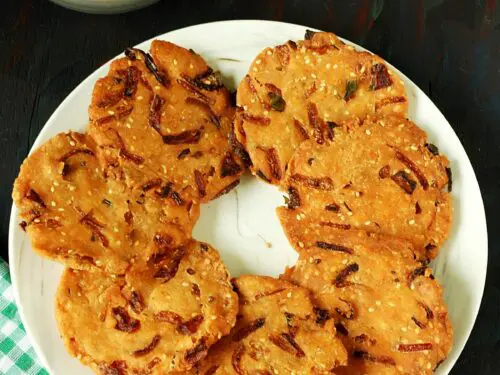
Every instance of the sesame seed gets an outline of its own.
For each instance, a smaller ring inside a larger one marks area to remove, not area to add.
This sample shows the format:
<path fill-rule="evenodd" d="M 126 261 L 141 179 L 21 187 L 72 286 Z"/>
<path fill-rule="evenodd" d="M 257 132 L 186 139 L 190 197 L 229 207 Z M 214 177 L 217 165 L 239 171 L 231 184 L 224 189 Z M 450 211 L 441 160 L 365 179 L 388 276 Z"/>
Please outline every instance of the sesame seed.
<path fill-rule="evenodd" d="M 369 311 L 370 313 L 375 311 L 376 310 L 372 307 L 369 307 L 368 309 L 368 313 Z"/>
<path fill-rule="evenodd" d="M 364 225 L 365 224 L 366 225 L 370 225 L 371 223 L 371 221 L 365 221 Z"/>
<path fill-rule="evenodd" d="M 114 111 L 110 110 L 108 112 L 109 115 L 113 115 L 116 113 Z"/>
<path fill-rule="evenodd" d="M 189 67 L 191 69 L 193 69 L 194 68 L 193 64 L 190 64 Z"/>
<path fill-rule="evenodd" d="M 298 214 L 297 213 L 296 218 L 299 222 L 301 220 L 301 216 Z"/>
<path fill-rule="evenodd" d="M 71 141 L 68 143 L 72 146 L 75 146 L 77 144 L 73 141 Z"/>
<path fill-rule="evenodd" d="M 160 90 L 160 86 L 158 85 L 157 84 L 154 88 L 156 89 L 154 90 L 158 90 L 156 91 Z"/>
<path fill-rule="evenodd" d="M 348 216 L 352 216 L 354 214 L 350 211 L 348 212 L 347 213 Z"/>
<path fill-rule="evenodd" d="M 291 298 L 292 296 L 292 292 L 288 292 L 287 295 L 288 298 Z"/>
<path fill-rule="evenodd" d="M 311 77 L 314 79 L 318 77 L 313 73 L 312 72 Z"/>
<path fill-rule="evenodd" d="M 267 55 L 272 55 L 272 51 L 270 50 L 268 50 L 267 53 Z"/>
<path fill-rule="evenodd" d="M 55 201 L 51 201 L 51 206 L 55 207 L 56 206 L 56 202 Z"/>
<path fill-rule="evenodd" d="M 189 286 L 190 285 L 186 282 L 183 282 L 181 285 L 185 287 Z"/>
<path fill-rule="evenodd" d="M 360 68 L 360 73 L 364 73 L 365 69 L 365 66 L 362 66 L 361 70 Z"/>
<path fill-rule="evenodd" d="M 367 135 L 371 135 L 371 131 L 368 129 L 367 128 L 365 132 Z"/>
<path fill-rule="evenodd" d="M 304 243 L 300 241 L 299 240 L 298 245 L 300 248 L 304 248 Z"/>
<path fill-rule="evenodd" d="M 381 301 L 379 300 L 378 300 L 375 302 L 377 306 L 380 306 L 381 305 Z"/>
<path fill-rule="evenodd" d="M 137 96 L 137 100 L 139 100 L 139 101 L 143 99 L 143 96 Z"/>
<path fill-rule="evenodd" d="M 349 115 L 350 113 L 347 109 L 344 113 L 345 115 Z"/>
<path fill-rule="evenodd" d="M 177 65 L 177 61 L 175 58 L 173 61 L 174 66 L 175 65 Z"/>
<path fill-rule="evenodd" d="M 52 192 L 56 191 L 55 190 L 53 186 L 51 186 L 50 191 Z"/>
<path fill-rule="evenodd" d="M 336 65 L 335 63 L 333 66 L 333 69 L 337 69 L 338 67 L 337 63 Z"/>
<path fill-rule="evenodd" d="M 257 60 L 256 61 L 255 63 L 258 65 L 261 64 L 261 60 L 259 59 Z"/>
<path fill-rule="evenodd" d="M 415 220 L 413 219 L 409 221 L 410 226 L 411 225 L 414 225 L 415 224 Z"/>
<path fill-rule="evenodd" d="M 326 69 L 330 69 L 331 68 L 331 64 L 329 63 L 326 64 Z"/>
<path fill-rule="evenodd" d="M 350 77 L 356 77 L 355 73 L 351 72 L 350 73 Z"/>
<path fill-rule="evenodd" d="M 252 70 L 255 72 L 256 72 L 259 70 L 255 67 L 254 66 Z"/>

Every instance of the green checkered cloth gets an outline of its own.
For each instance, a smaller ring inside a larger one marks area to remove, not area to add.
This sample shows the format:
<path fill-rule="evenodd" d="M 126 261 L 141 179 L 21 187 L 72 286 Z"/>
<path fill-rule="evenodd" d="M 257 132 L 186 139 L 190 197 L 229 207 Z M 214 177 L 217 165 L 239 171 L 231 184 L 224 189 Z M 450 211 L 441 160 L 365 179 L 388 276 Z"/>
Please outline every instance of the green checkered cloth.
<path fill-rule="evenodd" d="M 33 375 L 48 375 L 48 373 L 40 364 L 27 336 L 25 329 L 21 322 L 14 299 L 8 264 L 0 258 L 0 374 L 5 375 L 22 375 L 26 374 Z"/>

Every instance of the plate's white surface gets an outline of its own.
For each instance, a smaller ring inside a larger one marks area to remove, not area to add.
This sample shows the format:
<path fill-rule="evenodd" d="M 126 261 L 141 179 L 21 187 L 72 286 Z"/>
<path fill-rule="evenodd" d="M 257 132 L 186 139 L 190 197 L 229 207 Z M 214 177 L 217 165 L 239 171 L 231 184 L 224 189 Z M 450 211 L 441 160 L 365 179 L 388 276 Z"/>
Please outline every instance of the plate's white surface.
<path fill-rule="evenodd" d="M 487 262 L 487 238 L 485 214 L 478 184 L 471 165 L 459 140 L 448 122 L 427 96 L 407 78 L 402 75 L 410 102 L 409 117 L 427 131 L 430 139 L 450 159 L 454 177 L 453 186 L 454 212 L 452 233 L 434 264 L 435 273 L 445 290 L 445 296 L 455 333 L 453 351 L 436 373 L 440 375 L 448 374 L 463 348 L 475 321 L 483 293 Z M 274 212 L 276 206 L 283 204 L 282 195 L 274 188 L 246 175 L 238 188 L 225 196 L 202 207 L 201 217 L 195 228 L 194 237 L 212 244 L 218 249 L 233 275 L 251 273 L 278 276 L 286 266 L 293 264 L 297 256 L 287 241 Z M 43 259 L 31 250 L 28 239 L 18 226 L 17 210 L 13 206 L 10 223 L 9 244 L 10 265 L 15 295 L 22 319 L 37 353 L 48 370 L 54 375 L 76 375 L 91 374 L 90 370 L 68 355 L 59 336 L 54 314 L 54 296 L 63 266 Z M 174 31 L 158 37 L 195 50 L 202 55 L 213 68 L 221 70 L 227 79 L 227 84 L 234 88 L 245 74 L 252 59 L 264 47 L 280 44 L 290 39 L 302 39 L 306 27 L 288 24 L 263 21 L 231 21 L 200 25 Z M 37 147 L 57 133 L 70 129 L 84 130 L 87 119 L 87 110 L 93 85 L 98 78 L 105 75 L 108 68 L 107 63 L 91 75 L 70 94 L 53 114 L 39 135 L 33 147 Z M 148 50 L 150 40 L 137 46 Z"/>

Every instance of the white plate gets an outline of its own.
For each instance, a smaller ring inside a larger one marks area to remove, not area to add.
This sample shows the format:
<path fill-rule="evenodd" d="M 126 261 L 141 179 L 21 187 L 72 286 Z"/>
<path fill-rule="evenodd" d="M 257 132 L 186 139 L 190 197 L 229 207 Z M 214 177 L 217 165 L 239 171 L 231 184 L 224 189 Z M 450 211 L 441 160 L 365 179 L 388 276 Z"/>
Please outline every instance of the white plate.
<path fill-rule="evenodd" d="M 453 349 L 449 357 L 438 369 L 437 374 L 448 374 L 465 345 L 477 315 L 483 292 L 487 263 L 487 232 L 483 204 L 475 174 L 463 148 L 449 123 L 426 95 L 406 77 L 402 75 L 410 102 L 409 117 L 427 131 L 432 142 L 449 157 L 454 175 L 453 187 L 454 209 L 452 234 L 434 264 L 435 273 L 445 290 L 445 297 L 455 332 Z M 286 265 L 293 264 L 297 256 L 286 240 L 274 211 L 276 206 L 283 204 L 282 196 L 275 187 L 267 185 L 250 177 L 244 177 L 238 189 L 219 199 L 204 206 L 193 235 L 198 239 L 209 242 L 218 249 L 233 275 L 251 273 L 278 276 Z M 10 266 L 16 299 L 23 322 L 39 357 L 49 371 L 55 375 L 76 375 L 91 374 L 90 370 L 68 355 L 59 336 L 54 315 L 54 295 L 63 267 L 56 263 L 42 259 L 31 250 L 28 239 L 18 226 L 17 208 L 13 207 L 10 222 L 9 245 Z M 230 86 L 235 87 L 245 74 L 252 59 L 263 47 L 281 44 L 287 40 L 303 38 L 305 27 L 290 24 L 262 21 L 231 21 L 200 25 L 174 31 L 158 37 L 195 50 L 203 56 L 213 68 L 220 69 L 227 78 Z M 48 121 L 32 147 L 37 147 L 57 133 L 71 129 L 84 130 L 87 119 L 87 110 L 93 85 L 98 78 L 105 75 L 110 63 L 101 67 L 80 84 L 61 104 Z M 146 41 L 137 47 L 147 50 L 151 41 Z"/>

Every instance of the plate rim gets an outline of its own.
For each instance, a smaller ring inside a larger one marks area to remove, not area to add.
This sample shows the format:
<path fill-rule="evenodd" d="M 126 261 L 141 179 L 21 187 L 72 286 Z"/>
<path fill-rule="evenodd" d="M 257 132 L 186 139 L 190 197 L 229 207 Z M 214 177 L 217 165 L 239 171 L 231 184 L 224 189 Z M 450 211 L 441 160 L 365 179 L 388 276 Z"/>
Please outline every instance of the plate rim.
<path fill-rule="evenodd" d="M 472 183 L 476 186 L 479 193 L 479 211 L 483 213 L 479 219 L 483 222 L 484 236 L 484 277 L 480 279 L 480 290 L 474 291 L 480 295 L 477 304 L 471 309 L 472 323 L 467 329 L 463 338 L 463 343 L 459 343 L 460 348 L 454 355 L 450 354 L 447 358 L 448 365 L 445 371 L 446 375 L 452 370 L 470 338 L 471 333 L 476 324 L 479 311 L 482 305 L 487 274 L 489 253 L 488 238 L 488 229 L 483 198 L 474 168 L 464 147 L 454 129 L 436 104 L 419 86 L 392 64 L 385 59 L 382 60 L 398 74 L 409 82 L 432 103 L 457 139 L 466 157 L 466 161 L 470 167 L 474 179 Z M 13 228 L 17 227 L 18 210 L 13 201 L 9 220 L 8 243 L 9 265 L 13 293 L 18 312 L 31 344 L 37 355 L 40 362 L 48 372 L 52 373 L 44 351 L 33 337 L 31 327 L 25 324 L 25 314 L 24 307 L 21 303 L 18 287 L 17 270 L 14 263 L 17 263 L 14 245 L 16 233 Z M 169 34 L 185 31 L 189 29 L 208 27 L 215 25 L 241 24 L 246 23 L 256 27 L 260 24 L 265 23 L 269 25 L 299 27 L 313 31 L 322 31 L 311 27 L 293 23 L 269 20 L 249 19 L 216 21 L 192 25 L 159 34 L 136 44 L 135 47 L 149 43 L 156 39 L 167 39 Z M 46 121 L 35 139 L 26 157 L 41 145 L 42 141 L 58 114 L 77 93 L 81 90 L 85 83 L 101 69 L 109 66 L 110 62 L 121 56 L 122 51 L 99 66 L 84 78 L 59 104 Z M 341 40 L 353 46 L 357 49 L 374 53 L 358 44 L 339 36 Z"/>

